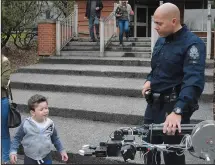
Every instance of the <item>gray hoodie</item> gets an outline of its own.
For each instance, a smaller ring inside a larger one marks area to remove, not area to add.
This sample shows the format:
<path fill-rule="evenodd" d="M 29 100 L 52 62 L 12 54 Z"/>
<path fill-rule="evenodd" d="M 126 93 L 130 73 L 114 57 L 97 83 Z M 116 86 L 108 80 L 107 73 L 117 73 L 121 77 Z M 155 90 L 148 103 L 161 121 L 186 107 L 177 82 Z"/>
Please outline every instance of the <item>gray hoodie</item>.
<path fill-rule="evenodd" d="M 60 152 L 64 150 L 62 145 L 57 134 L 57 132 L 54 126 L 54 122 L 51 119 L 47 118 L 47 123 L 45 128 L 41 130 L 38 127 L 32 120 L 30 117 L 24 120 L 18 129 L 11 144 L 10 152 L 10 156 L 12 154 L 16 154 L 20 143 L 22 143 L 24 150 L 25 155 L 35 160 L 41 160 L 44 158 L 51 152 L 53 144 L 54 144 L 56 149 Z"/>

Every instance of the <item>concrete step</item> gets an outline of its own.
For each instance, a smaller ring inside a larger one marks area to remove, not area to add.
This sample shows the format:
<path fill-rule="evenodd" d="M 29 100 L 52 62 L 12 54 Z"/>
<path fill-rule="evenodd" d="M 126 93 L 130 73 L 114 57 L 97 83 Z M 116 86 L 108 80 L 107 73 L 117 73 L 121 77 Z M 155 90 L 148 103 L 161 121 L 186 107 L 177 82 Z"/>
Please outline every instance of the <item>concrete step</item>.
<path fill-rule="evenodd" d="M 145 41 L 150 42 L 151 42 L 151 37 L 130 37 L 128 38 L 130 39 L 126 40 L 125 36 L 123 39 L 123 42 L 147 42 Z M 110 40 L 113 42 L 119 42 L 119 37 L 115 37 Z"/>
<path fill-rule="evenodd" d="M 11 80 L 13 88 L 17 89 L 36 90 L 46 91 L 71 92 L 83 93 L 92 94 L 100 94 L 114 96 L 122 96 L 135 97 L 142 98 L 142 94 L 141 92 L 143 84 L 146 81 L 143 79 L 117 78 L 104 77 L 84 76 L 57 75 L 59 76 L 49 74 L 38 74 L 20 73 L 16 73 L 11 75 Z M 211 102 L 213 95 L 213 83 L 206 83 L 201 99 L 202 101 Z"/>
<path fill-rule="evenodd" d="M 49 57 L 40 57 L 40 63 L 49 64 L 76 64 L 83 65 L 87 64 L 98 65 L 113 65 L 130 66 L 150 66 L 150 62 L 151 60 L 150 58 L 146 58 L 128 57 L 96 57 L 78 56 L 53 56 Z"/>
<path fill-rule="evenodd" d="M 85 156 L 85 157 L 79 155 L 78 152 L 82 147 L 83 145 L 88 144 L 98 146 L 100 142 L 107 142 L 111 133 L 118 129 L 122 127 L 134 127 L 134 126 L 138 127 L 140 125 L 123 124 L 119 124 L 109 123 L 94 121 L 83 120 L 67 118 L 51 116 L 50 117 L 54 122 L 59 136 L 61 141 L 67 152 L 70 160 L 66 163 L 73 164 L 127 164 L 131 163 L 133 164 L 137 163 L 139 164 L 143 164 L 143 162 L 138 151 L 135 156 L 135 160 L 124 163 L 122 157 L 111 157 L 103 158 L 89 157 Z M 206 162 L 200 159 L 191 156 L 188 152 L 185 152 L 186 158 L 186 164 L 203 164 Z M 10 129 L 11 137 L 12 139 L 14 135 L 16 130 L 17 129 Z M 22 120 L 30 115 L 22 112 Z M 137 143 L 140 139 L 140 137 L 136 136 Z M 53 158 L 61 160 L 60 159 L 59 155 Z M 162 158 L 162 164 L 164 163 Z"/>
<path fill-rule="evenodd" d="M 126 46 L 126 45 L 122 47 L 120 46 L 110 46 L 105 49 L 105 51 L 112 51 L 116 52 L 114 51 L 130 52 L 151 52 L 151 47 L 138 47 Z M 63 51 L 97 51 L 95 50 L 99 51 L 100 49 L 100 47 L 98 46 L 79 46 L 73 45 L 75 46 L 65 46 L 63 49 Z"/>
<path fill-rule="evenodd" d="M 130 52 L 114 51 L 105 51 L 104 54 L 105 57 L 142 57 L 147 58 L 151 57 L 151 52 L 136 52 L 132 51 Z M 99 49 L 98 51 L 61 51 L 61 55 L 64 56 L 82 56 L 95 57 L 99 57 L 100 55 Z"/>
<path fill-rule="evenodd" d="M 39 94 L 43 95 L 48 98 L 50 113 L 51 116 L 55 116 L 67 118 L 71 118 L 84 119 L 92 121 L 99 121 L 111 123 L 129 124 L 138 125 L 142 124 L 143 119 L 145 111 L 147 104 L 144 98 L 136 98 L 121 96 L 119 97 L 115 96 L 95 95 L 91 94 L 60 92 L 55 91 L 23 90 L 13 88 L 14 101 L 19 105 L 19 109 L 23 112 L 28 112 L 27 106 L 27 102 L 30 97 L 35 94 Z M 213 115 L 212 114 L 212 100 L 210 103 L 206 103 L 199 101 L 200 108 L 192 115 L 193 122 L 200 120 L 212 119 Z"/>
<path fill-rule="evenodd" d="M 150 66 L 151 59 L 150 58 L 126 57 L 96 57 L 90 56 L 92 57 L 82 56 L 54 56 L 50 57 L 40 57 L 40 63 L 49 64 L 78 64 L 83 65 L 87 64 L 98 65 L 111 65 L 130 66 L 146 66 L 144 67 Z M 206 60 L 206 68 L 211 69 L 213 69 L 214 63 L 213 65 L 213 60 Z"/>
<path fill-rule="evenodd" d="M 74 42 L 70 42 L 66 45 L 69 46 L 98 46 L 101 44 L 98 42 L 82 42 L 72 41 Z M 128 46 L 143 47 L 151 47 L 151 42 L 144 41 L 142 42 L 126 42 L 125 41 L 124 46 Z M 115 41 L 117 42 L 111 42 L 109 46 L 118 46 L 119 44 L 119 42 Z"/>
<path fill-rule="evenodd" d="M 146 78 L 146 77 L 152 69 L 150 67 L 140 66 L 119 66 L 99 65 L 88 65 L 68 64 L 35 64 L 35 65 L 24 67 L 19 69 L 17 72 L 22 73 L 34 73 L 51 74 L 72 75 L 96 76 L 111 77 L 135 78 L 139 78 L 141 79 Z M 205 74 L 206 81 L 212 82 L 213 80 L 213 69 L 206 69 Z"/>
<path fill-rule="evenodd" d="M 125 46 L 140 47 L 151 47 L 151 42 L 144 41 L 142 42 L 125 42 L 123 43 L 125 48 Z M 117 42 L 111 42 L 109 46 L 118 46 L 120 43 L 116 41 Z"/>
<path fill-rule="evenodd" d="M 126 42 L 132 42 L 130 41 L 135 42 L 144 42 L 142 41 L 146 42 L 144 41 L 151 42 L 151 37 L 138 37 L 134 38 L 136 37 L 130 37 L 127 41 L 125 37 L 124 36 L 123 41 Z M 74 40 L 74 41 L 83 42 L 89 42 L 89 39 L 91 38 L 87 37 L 84 37 L 80 38 L 76 39 L 78 40 Z M 118 42 L 119 41 L 119 37 L 118 36 L 113 38 L 110 40 L 113 42 Z M 71 42 L 73 41 L 72 39 Z"/>

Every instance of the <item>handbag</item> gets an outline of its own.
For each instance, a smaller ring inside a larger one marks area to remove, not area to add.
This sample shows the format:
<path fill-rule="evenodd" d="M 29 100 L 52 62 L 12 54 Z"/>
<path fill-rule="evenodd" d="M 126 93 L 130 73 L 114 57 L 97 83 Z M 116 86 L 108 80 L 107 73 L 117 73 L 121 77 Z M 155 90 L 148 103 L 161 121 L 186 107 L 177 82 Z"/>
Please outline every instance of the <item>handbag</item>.
<path fill-rule="evenodd" d="M 7 98 L 10 98 L 9 108 L 10 108 L 8 116 L 8 127 L 10 128 L 14 128 L 18 127 L 21 123 L 21 116 L 19 110 L 18 112 L 17 104 L 13 102 L 13 98 L 10 83 L 8 86 L 8 91 L 10 96 Z"/>

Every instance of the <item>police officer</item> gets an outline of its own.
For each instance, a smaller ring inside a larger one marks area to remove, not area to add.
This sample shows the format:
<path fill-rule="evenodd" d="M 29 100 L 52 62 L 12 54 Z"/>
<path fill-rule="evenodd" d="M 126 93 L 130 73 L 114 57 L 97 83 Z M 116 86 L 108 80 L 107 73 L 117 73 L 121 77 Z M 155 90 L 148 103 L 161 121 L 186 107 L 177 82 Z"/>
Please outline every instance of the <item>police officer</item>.
<path fill-rule="evenodd" d="M 151 61 L 151 70 L 143 87 L 142 93 L 145 96 L 148 103 L 145 113 L 144 122 L 146 124 L 156 123 L 157 124 L 164 123 L 163 130 L 164 136 L 150 138 L 144 139 L 154 144 L 159 144 L 163 143 L 172 144 L 180 144 L 182 137 L 176 134 L 176 127 L 180 133 L 181 132 L 181 128 L 180 124 L 190 123 L 190 118 L 192 114 L 198 107 L 198 100 L 204 88 L 205 80 L 204 78 L 206 51 L 204 42 L 194 34 L 188 30 L 186 26 L 180 24 L 180 12 L 177 6 L 171 3 L 165 3 L 157 8 L 154 14 L 154 21 L 156 25 L 155 29 L 156 29 L 160 37 L 155 44 Z M 180 164 L 181 165 L 185 164 L 185 155 L 179 156 L 175 153 L 164 153 L 164 158 L 165 164 L 172 165 Z M 159 152 L 153 153 L 151 150 L 147 155 L 147 164 L 161 164 L 160 154 Z M 151 93 L 151 95 L 147 95 L 146 92 Z"/>

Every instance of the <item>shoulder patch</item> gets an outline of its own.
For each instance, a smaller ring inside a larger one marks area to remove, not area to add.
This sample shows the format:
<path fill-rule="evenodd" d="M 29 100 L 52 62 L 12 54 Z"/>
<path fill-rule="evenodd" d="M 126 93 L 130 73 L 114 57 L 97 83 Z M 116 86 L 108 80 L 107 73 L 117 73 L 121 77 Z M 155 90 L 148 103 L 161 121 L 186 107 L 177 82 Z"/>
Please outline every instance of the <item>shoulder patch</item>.
<path fill-rule="evenodd" d="M 189 53 L 189 61 L 192 63 L 197 63 L 199 59 L 199 55 L 200 57 L 199 52 L 199 51 L 197 47 L 194 45 L 190 48 Z"/>

